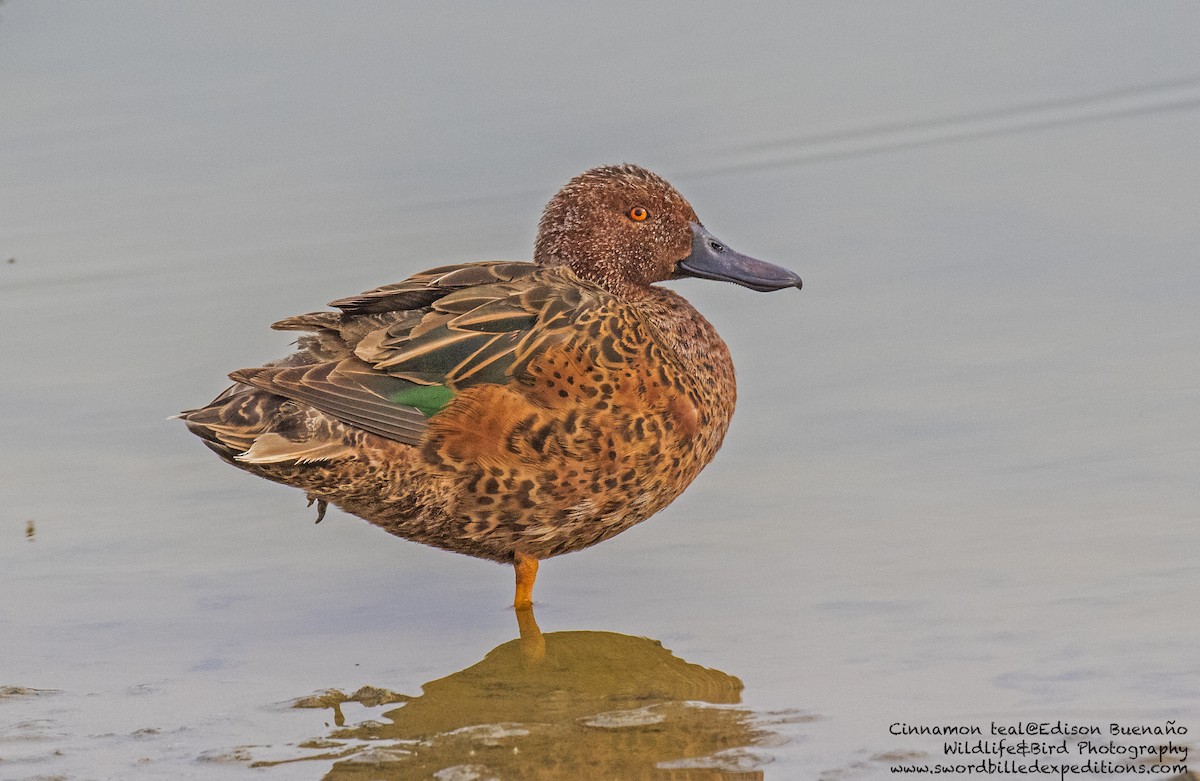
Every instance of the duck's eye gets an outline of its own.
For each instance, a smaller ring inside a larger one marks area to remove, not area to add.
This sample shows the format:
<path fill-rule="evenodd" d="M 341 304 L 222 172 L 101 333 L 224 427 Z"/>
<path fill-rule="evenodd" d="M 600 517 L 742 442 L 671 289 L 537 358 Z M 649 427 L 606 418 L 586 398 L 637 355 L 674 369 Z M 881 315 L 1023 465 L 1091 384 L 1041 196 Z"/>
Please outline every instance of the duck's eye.
<path fill-rule="evenodd" d="M 650 213 L 643 207 L 633 207 L 628 213 L 629 218 L 635 221 L 642 221 L 646 220 Z"/>

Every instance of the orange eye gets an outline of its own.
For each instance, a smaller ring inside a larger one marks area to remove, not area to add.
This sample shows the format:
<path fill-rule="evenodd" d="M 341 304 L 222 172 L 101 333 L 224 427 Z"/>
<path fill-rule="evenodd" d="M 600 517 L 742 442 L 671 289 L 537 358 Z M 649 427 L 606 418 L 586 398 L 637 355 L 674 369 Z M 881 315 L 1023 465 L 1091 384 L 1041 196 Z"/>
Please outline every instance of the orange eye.
<path fill-rule="evenodd" d="M 648 211 L 642 207 L 634 207 L 628 212 L 628 216 L 635 221 L 645 221 L 649 215 Z"/>

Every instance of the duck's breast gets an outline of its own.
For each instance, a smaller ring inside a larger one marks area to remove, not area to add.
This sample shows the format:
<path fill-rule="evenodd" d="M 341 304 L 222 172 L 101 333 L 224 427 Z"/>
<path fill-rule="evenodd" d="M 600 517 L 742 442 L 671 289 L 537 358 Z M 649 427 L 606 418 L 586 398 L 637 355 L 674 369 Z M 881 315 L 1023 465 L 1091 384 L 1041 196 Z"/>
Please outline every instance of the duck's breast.
<path fill-rule="evenodd" d="M 712 327 L 683 298 L 670 294 L 647 307 L 615 299 L 581 313 L 570 328 L 522 364 L 512 383 L 479 385 L 462 391 L 449 406 L 432 419 L 422 453 L 430 465 L 457 481 L 453 512 L 464 519 L 469 537 L 492 539 L 542 557 L 581 548 L 607 538 L 649 516 L 676 498 L 717 453 L 732 414 L 736 393 L 729 352 Z"/>

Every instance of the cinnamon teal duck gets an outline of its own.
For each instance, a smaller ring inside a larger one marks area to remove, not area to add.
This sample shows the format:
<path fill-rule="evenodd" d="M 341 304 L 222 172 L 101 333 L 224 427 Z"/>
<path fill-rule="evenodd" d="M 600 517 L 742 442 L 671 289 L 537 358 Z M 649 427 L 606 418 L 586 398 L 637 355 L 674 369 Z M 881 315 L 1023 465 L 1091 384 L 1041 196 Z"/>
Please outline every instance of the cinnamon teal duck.
<path fill-rule="evenodd" d="M 296 353 L 277 362 L 231 373 L 234 384 L 205 407 L 181 413 L 189 429 L 227 462 L 256 475 L 304 490 L 322 517 L 329 502 L 407 540 L 514 565 L 516 573 L 515 607 L 530 606 L 538 561 L 594 545 L 655 514 L 679 496 L 717 452 L 727 431 L 737 396 L 730 351 L 710 323 L 681 296 L 654 283 L 686 277 L 733 282 L 760 292 L 802 286 L 793 272 L 737 253 L 708 233 L 687 201 L 659 175 L 629 164 L 594 168 L 572 179 L 548 203 L 540 221 L 533 262 L 479 262 L 437 267 L 396 283 L 330 303 L 338 309 L 289 317 L 271 327 L 302 332 Z"/>

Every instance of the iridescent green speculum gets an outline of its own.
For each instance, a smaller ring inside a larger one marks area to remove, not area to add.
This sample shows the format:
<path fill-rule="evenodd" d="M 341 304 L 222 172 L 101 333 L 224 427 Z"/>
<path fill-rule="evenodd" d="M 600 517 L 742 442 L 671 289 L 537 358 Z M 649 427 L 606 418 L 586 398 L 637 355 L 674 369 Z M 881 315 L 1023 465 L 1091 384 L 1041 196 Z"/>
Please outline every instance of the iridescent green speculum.
<path fill-rule="evenodd" d="M 426 417 L 431 417 L 449 404 L 456 394 L 444 385 L 429 385 L 427 386 L 415 386 L 389 395 L 390 400 L 398 404 L 415 407 Z"/>

